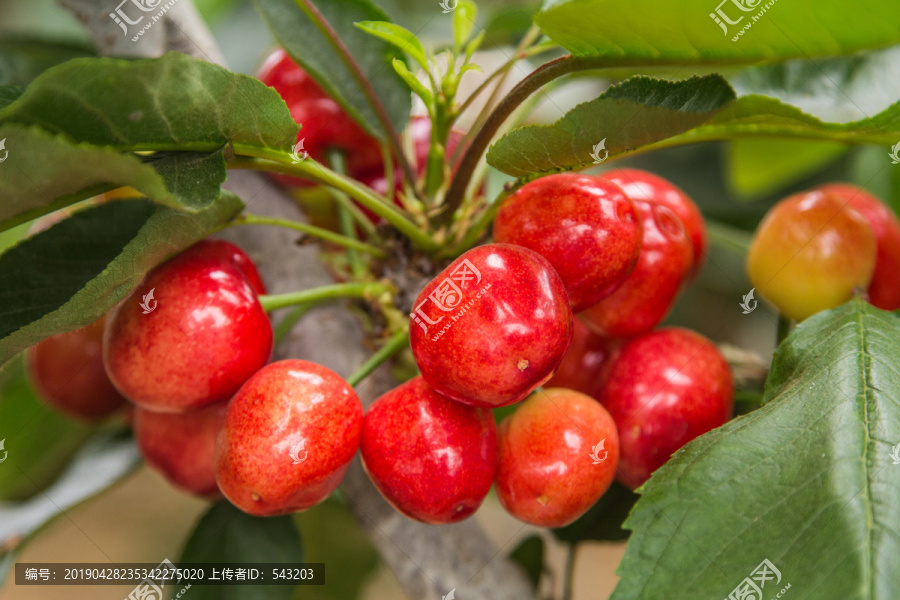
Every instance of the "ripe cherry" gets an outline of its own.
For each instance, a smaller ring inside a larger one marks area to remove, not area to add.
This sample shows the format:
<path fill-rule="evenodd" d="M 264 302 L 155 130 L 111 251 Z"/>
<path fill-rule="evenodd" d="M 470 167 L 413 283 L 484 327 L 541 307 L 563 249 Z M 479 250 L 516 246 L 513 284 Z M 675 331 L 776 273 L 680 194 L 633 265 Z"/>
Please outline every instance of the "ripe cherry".
<path fill-rule="evenodd" d="M 410 338 L 413 355 L 425 381 L 438 392 L 464 403 L 486 407 L 503 406 L 520 400 L 549 378 L 562 359 L 571 339 L 573 318 L 563 283 L 551 265 L 537 253 L 522 247 L 502 244 L 491 244 L 473 248 L 455 260 L 425 287 L 415 301 L 411 315 Z"/>
<path fill-rule="evenodd" d="M 113 413 L 125 404 L 125 398 L 115 389 L 104 369 L 102 355 L 102 341 L 105 316 L 81 329 L 52 336 L 25 350 L 25 362 L 30 381 L 38 396 L 53 407 L 74 418 L 90 420 L 103 418 Z"/>
<path fill-rule="evenodd" d="M 573 310 L 578 312 L 592 306 L 618 289 L 634 268 L 638 259 L 642 236 L 641 225 L 635 208 L 619 186 L 601 178 L 568 173 L 547 176 L 528 183 L 505 200 L 494 222 L 493 234 L 495 241 L 523 246 L 537 252 L 551 263 L 564 282 Z"/>
<path fill-rule="evenodd" d="M 800 321 L 820 311 L 838 306 L 850 299 L 855 288 L 866 289 L 872 280 L 877 254 L 877 243 L 871 227 L 864 217 L 833 192 L 810 191 L 788 197 L 774 206 L 759 225 L 748 253 L 747 266 L 749 277 L 756 290 L 786 316 Z"/>
<path fill-rule="evenodd" d="M 614 339 L 601 337 L 593 334 L 579 319 L 575 319 L 572 341 L 562 361 L 552 377 L 544 386 L 548 387 L 572 389 L 597 399 L 607 369 L 611 361 L 616 355 L 620 342 Z"/>
<path fill-rule="evenodd" d="M 730 368 L 714 344 L 699 334 L 681 328 L 666 328 L 636 338 L 625 344 L 611 364 L 599 398 L 612 416 L 618 429 L 620 448 L 620 457 L 617 477 L 621 483 L 633 489 L 638 487 L 677 450 L 693 439 L 725 423 L 732 415 L 734 394 Z"/>
<path fill-rule="evenodd" d="M 191 247 L 190 251 L 196 257 L 204 256 L 218 259 L 224 262 L 231 262 L 238 268 L 251 285 L 257 294 L 262 295 L 267 294 L 267 289 L 256 266 L 247 254 L 239 247 L 227 241 L 219 239 L 204 239 Z"/>
<path fill-rule="evenodd" d="M 606 491 L 613 481 L 619 459 L 619 443 L 615 425 L 609 413 L 594 399 L 575 391 L 558 388 L 551 388 L 536 392 L 501 423 L 499 431 L 499 465 L 495 487 L 500 502 L 508 512 L 520 520 L 543 527 L 562 527 L 574 521 L 588 510 Z"/>
<path fill-rule="evenodd" d="M 643 232 L 642 244 L 637 265 L 623 285 L 608 297 L 578 315 L 593 333 L 606 337 L 628 338 L 650 331 L 665 318 L 683 287 L 693 265 L 692 245 L 678 216 L 670 209 L 661 204 L 638 200 L 634 203 L 641 217 Z"/>
<path fill-rule="evenodd" d="M 340 483 L 359 446 L 363 417 L 362 405 L 352 387 L 333 371 L 311 362 L 300 360 L 282 360 L 264 367 L 244 384 L 229 404 L 225 422 L 216 444 L 216 475 L 219 487 L 228 500 L 241 510 L 256 516 L 273 516 L 307 509 L 325 499 Z"/>
<path fill-rule="evenodd" d="M 149 272 L 140 286 L 110 314 L 106 325 L 103 354 L 106 370 L 117 389 L 134 403 L 147 409 L 160 412 L 184 412 L 229 399 L 245 381 L 268 361 L 272 351 L 273 337 L 271 325 L 249 281 L 234 263 L 209 254 L 208 245 L 201 245 L 198 249 L 190 248 Z"/>
<path fill-rule="evenodd" d="M 216 438 L 224 423 L 227 404 L 220 403 L 200 409 L 180 414 L 156 413 L 137 407 L 134 412 L 134 431 L 137 444 L 147 463 L 158 471 L 177 488 L 201 497 L 216 499 L 221 497 L 215 478 L 214 451 Z"/>
<path fill-rule="evenodd" d="M 365 468 L 378 489 L 395 508 L 408 517 L 432 524 L 452 523 L 465 519 L 477 510 L 492 486 L 497 465 L 497 433 L 493 416 L 489 410 L 465 405 L 438 394 L 419 376 L 378 398 L 365 414 L 360 448 Z"/>
<path fill-rule="evenodd" d="M 891 209 L 878 199 L 861 188 L 849 184 L 833 183 L 816 188 L 821 191 L 835 193 L 855 209 L 868 221 L 876 240 L 877 248 L 876 261 L 871 283 L 868 289 L 869 301 L 875 306 L 884 310 L 892 311 L 900 309 L 900 280 L 897 276 L 900 271 L 900 221 Z"/>
<path fill-rule="evenodd" d="M 669 208 L 678 216 L 692 242 L 693 260 L 690 279 L 695 278 L 701 270 L 707 255 L 707 239 L 705 222 L 702 213 L 693 201 L 679 188 L 667 180 L 647 171 L 627 169 L 616 169 L 603 173 L 602 177 L 618 184 L 632 201 L 648 200 Z"/>

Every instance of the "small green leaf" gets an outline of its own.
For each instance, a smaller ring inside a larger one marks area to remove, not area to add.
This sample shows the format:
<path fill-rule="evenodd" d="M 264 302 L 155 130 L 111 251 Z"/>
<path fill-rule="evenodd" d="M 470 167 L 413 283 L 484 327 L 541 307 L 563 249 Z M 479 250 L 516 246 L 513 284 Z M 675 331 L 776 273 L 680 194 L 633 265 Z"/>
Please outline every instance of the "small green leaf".
<path fill-rule="evenodd" d="M 647 65 L 690 62 L 694 64 L 730 62 L 737 63 L 848 54 L 865 49 L 882 47 L 900 42 L 900 4 L 892 0 L 857 0 L 850 8 L 844 0 L 735 0 L 731 2 L 715 0 L 682 0 L 678 2 L 651 1 L 638 10 L 632 4 L 618 0 L 546 0 L 543 8 L 536 17 L 536 22 L 547 36 L 576 55 L 604 57 L 612 64 L 622 59 Z"/>
<path fill-rule="evenodd" d="M 428 70 L 428 63 L 425 50 L 418 38 L 410 31 L 398 25 L 384 21 L 363 21 L 355 24 L 356 27 L 372 35 L 389 43 L 410 56 L 424 69 Z"/>
<path fill-rule="evenodd" d="M 11 85 L 24 86 L 28 84 L 36 77 L 51 67 L 75 58 L 96 56 L 97 52 L 89 46 L 32 38 L 18 38 L 6 37 L 0 39 L 0 86 Z"/>
<path fill-rule="evenodd" d="M 463 48 L 477 22 L 477 5 L 471 0 L 459 0 L 453 12 L 454 39 L 457 52 Z"/>
<path fill-rule="evenodd" d="M 404 62 L 394 58 L 392 65 L 394 69 L 403 79 L 414 93 L 420 97 L 427 106 L 432 106 L 434 97 L 431 91 L 426 88 L 408 68 Z"/>
<path fill-rule="evenodd" d="M 409 118 L 411 99 L 408 88 L 399 77 L 392 74 L 388 66 L 393 58 L 403 59 L 400 52 L 387 43 L 363 32 L 355 27 L 353 23 L 367 21 L 390 21 L 389 15 L 369 0 L 253 0 L 254 5 L 281 45 L 317 82 L 329 96 L 333 98 L 364 128 L 379 139 L 385 140 L 387 134 L 368 96 L 363 90 L 323 25 L 312 20 L 304 5 L 309 1 L 322 15 L 356 62 L 375 95 L 384 106 L 395 129 L 402 132 Z"/>
<path fill-rule="evenodd" d="M 893 600 L 900 574 L 900 504 L 896 499 L 899 468 L 891 457 L 900 443 L 900 416 L 896 390 L 900 388 L 900 319 L 858 299 L 805 320 L 777 349 L 766 385 L 764 406 L 692 441 L 676 453 L 641 489 L 641 497 L 624 526 L 634 531 L 618 571 L 621 578 L 612 600 L 647 598 L 725 598 L 767 558 L 781 572 L 780 582 L 769 581 L 762 592 L 769 599 L 790 583 L 798 598 L 814 597 L 820 600 Z"/>
<path fill-rule="evenodd" d="M 510 554 L 510 558 L 514 563 L 518 564 L 523 568 L 531 583 L 532 589 L 537 589 L 539 583 L 544 571 L 545 544 L 543 538 L 537 535 L 533 535 L 524 539 Z"/>
<path fill-rule="evenodd" d="M 547 126 L 531 125 L 514 130 L 503 137 L 491 147 L 487 155 L 488 163 L 503 172 L 517 177 L 585 167 L 676 135 L 704 123 L 734 99 L 734 91 L 718 74 L 675 82 L 642 77 L 635 77 L 610 88 L 597 99 L 578 105 L 557 122 Z"/>
<path fill-rule="evenodd" d="M 195 213 L 187 213 L 156 205 L 145 199 L 115 201 L 82 210 L 52 227 L 25 240 L 0 255 L 0 343 L 0 365 L 27 347 L 51 335 L 83 327 L 100 317 L 128 295 L 139 283 L 146 272 L 176 252 L 207 236 L 215 227 L 233 218 L 244 206 L 234 194 L 226 193 L 208 208 Z"/>
<path fill-rule="evenodd" d="M 254 78 L 230 72 L 219 66 L 174 52 L 159 58 L 127 61 L 109 58 L 78 58 L 52 68 L 35 79 L 18 99 L 0 111 L 0 122 L 39 126 L 48 132 L 67 135 L 75 141 L 127 151 L 144 150 L 167 150 L 213 152 L 228 143 L 283 150 L 293 146 L 298 130 L 284 102 L 275 91 Z"/>
<path fill-rule="evenodd" d="M 305 559 L 300 537 L 290 516 L 264 518 L 249 516 L 225 501 L 215 505 L 201 518 L 186 544 L 177 564 L 204 563 L 300 563 Z M 294 589 L 290 586 L 246 586 L 230 585 L 226 586 L 205 585 L 192 587 L 190 597 L 194 600 L 285 600 L 290 599 Z"/>
<path fill-rule="evenodd" d="M 551 530 L 554 537 L 560 541 L 572 544 L 584 541 L 620 541 L 628 538 L 629 532 L 623 529 L 622 525 L 638 498 L 637 494 L 615 481 L 609 489 L 591 509 L 570 525 L 560 528 Z"/>

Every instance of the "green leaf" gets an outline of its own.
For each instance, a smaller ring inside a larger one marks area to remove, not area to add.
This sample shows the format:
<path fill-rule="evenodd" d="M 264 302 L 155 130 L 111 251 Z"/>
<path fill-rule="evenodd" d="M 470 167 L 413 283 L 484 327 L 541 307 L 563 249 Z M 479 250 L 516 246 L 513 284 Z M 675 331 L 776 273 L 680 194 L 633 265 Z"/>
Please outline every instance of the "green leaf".
<path fill-rule="evenodd" d="M 0 501 L 20 501 L 29 498 L 52 483 L 63 471 L 75 452 L 95 430 L 95 426 L 77 423 L 50 408 L 38 399 L 27 381 L 21 355 L 6 365 L 0 374 L 0 437 L 5 440 L 5 450 L 11 453 L 0 470 Z"/>
<path fill-rule="evenodd" d="M 431 91 L 422 84 L 414 74 L 410 72 L 406 64 L 398 59 L 394 59 L 392 63 L 393 69 L 397 72 L 410 88 L 415 93 L 425 102 L 426 106 L 430 106 L 433 102 L 433 95 Z"/>
<path fill-rule="evenodd" d="M 853 158 L 851 170 L 852 182 L 864 188 L 890 206 L 896 214 L 900 215 L 900 171 L 893 162 L 892 158 L 883 147 L 868 146 L 857 149 Z"/>
<path fill-rule="evenodd" d="M 591 509 L 570 525 L 560 528 L 551 530 L 554 537 L 560 541 L 572 544 L 587 541 L 620 541 L 628 538 L 629 532 L 623 529 L 622 525 L 638 498 L 637 494 L 615 481 L 609 489 Z"/>
<path fill-rule="evenodd" d="M 51 335 L 83 327 L 100 317 L 128 295 L 139 283 L 147 271 L 178 251 L 205 237 L 217 226 L 228 221 L 243 209 L 243 203 L 235 196 L 227 192 L 211 206 L 196 213 L 187 213 L 156 205 L 145 199 L 116 201 L 79 211 L 51 228 L 23 241 L 0 255 L 0 343 L 0 365 L 25 348 Z"/>
<path fill-rule="evenodd" d="M 541 6 L 540 2 L 529 1 L 522 4 L 518 3 L 500 7 L 492 13 L 488 22 L 483 31 L 487 41 L 487 47 L 508 46 L 516 46 L 534 23 L 535 16 Z"/>
<path fill-rule="evenodd" d="M 216 65 L 173 52 L 158 58 L 128 61 L 108 58 L 79 58 L 49 69 L 30 84 L 20 98 L 0 111 L 0 123 L 34 124 L 52 133 L 65 134 L 75 141 L 127 151 L 144 150 L 167 150 L 213 152 L 228 143 L 282 150 L 294 146 L 298 129 L 278 93 L 251 77 L 230 72 Z"/>
<path fill-rule="evenodd" d="M 721 108 L 734 100 L 734 91 L 718 74 L 704 77 L 674 82 L 643 77 L 635 77 L 611 88 L 594 100 L 578 105 L 557 122 L 547 126 L 533 125 L 520 128 L 508 133 L 492 146 L 487 155 L 488 163 L 507 174 L 519 177 L 589 166 L 595 163 L 592 152 L 600 158 L 616 156 L 689 130 L 707 121 Z"/>
<path fill-rule="evenodd" d="M 7 85 L 5 86 L 0 86 L 0 109 L 1 109 L 10 104 L 20 97 L 24 91 L 23 87 L 11 85 Z"/>
<path fill-rule="evenodd" d="M 647 598 L 725 598 L 766 558 L 781 572 L 781 582 L 764 586 L 764 597 L 771 598 L 790 582 L 798 598 L 814 597 L 820 600 L 893 600 L 900 577 L 900 504 L 896 500 L 898 468 L 891 459 L 892 449 L 900 440 L 900 420 L 896 392 L 900 385 L 900 320 L 857 299 L 804 321 L 777 349 L 766 387 L 765 406 L 694 440 L 681 450 L 641 488 L 641 498 L 624 526 L 634 531 L 618 573 L 621 577 L 612 600 Z"/>
<path fill-rule="evenodd" d="M 514 549 L 510 555 L 510 559 L 521 566 L 527 575 L 533 589 L 537 589 L 539 583 L 544 570 L 544 566 L 545 544 L 543 538 L 537 535 L 533 535 L 526 538 Z"/>
<path fill-rule="evenodd" d="M 810 142 L 799 140 L 762 139 L 740 139 L 730 142 L 726 156 L 726 170 L 728 182 L 733 190 L 745 198 L 752 199 L 774 192 L 801 181 L 848 151 L 848 147 L 844 144 L 831 142 Z"/>
<path fill-rule="evenodd" d="M 41 39 L 27 38 L 8 38 L 0 38 L 0 86 L 12 85 L 23 86 L 27 85 L 37 76 L 51 67 L 75 58 L 96 56 L 97 52 L 88 46 Z"/>
<path fill-rule="evenodd" d="M 108 189 L 123 186 L 133 187 L 160 204 L 192 211 L 203 209 L 216 200 L 221 193 L 220 185 L 226 178 L 225 159 L 221 148 L 210 153 L 179 152 L 175 153 L 159 153 L 143 160 L 136 156 L 86 144 L 71 144 L 64 137 L 51 135 L 36 127 L 29 128 L 13 124 L 0 125 L 0 139 L 4 139 L 9 156 L 3 164 L 4 176 L 0 181 L 0 194 L 5 200 L 0 206 L 0 230 L 19 224 Z"/>
<path fill-rule="evenodd" d="M 95 436 L 75 455 L 65 473 L 48 489 L 28 501 L 19 503 L 0 502 L 0 567 L 11 566 L 15 560 L 10 560 L 40 529 L 72 508 L 109 488 L 129 474 L 140 464 L 140 455 L 131 438 L 119 432 L 105 432 Z M 7 446 L 9 457 L 3 468 L 14 467 L 6 463 L 16 460 L 17 448 Z M 6 574 L 0 572 L 0 583 Z"/>
<path fill-rule="evenodd" d="M 403 27 L 386 21 L 364 21 L 355 24 L 356 27 L 372 35 L 389 43 L 410 56 L 424 69 L 428 70 L 428 63 L 425 50 L 418 38 L 411 32 Z"/>
<path fill-rule="evenodd" d="M 340 103 L 352 118 L 372 134 L 384 141 L 387 135 L 375 109 L 333 42 L 307 14 L 302 6 L 307 1 L 316 7 L 355 60 L 375 95 L 385 107 L 393 127 L 398 131 L 403 131 L 409 118 L 411 99 L 408 88 L 400 78 L 391 72 L 390 65 L 393 58 L 402 59 L 402 54 L 387 43 L 363 32 L 355 27 L 353 23 L 365 21 L 390 21 L 387 14 L 369 0 L 253 0 L 254 5 L 285 50 L 316 80 L 326 93 Z"/>
<path fill-rule="evenodd" d="M 464 46 L 476 24 L 477 14 L 477 5 L 471 0 L 458 0 L 456 7 L 453 12 L 453 22 L 455 46 L 458 52 Z"/>
<path fill-rule="evenodd" d="M 301 540 L 290 516 L 264 518 L 252 516 L 244 513 L 227 502 L 222 502 L 215 505 L 201 518 L 186 544 L 178 563 L 302 563 L 304 556 Z M 293 592 L 292 586 L 254 586 L 232 585 L 224 586 L 205 585 L 192 587 L 190 597 L 194 600 L 288 600 Z"/>
<path fill-rule="evenodd" d="M 651 2 L 638 11 L 632 4 L 618 0 L 547 0 L 535 20 L 547 36 L 576 55 L 603 57 L 613 64 L 625 60 L 649 65 L 674 63 L 743 63 L 766 60 L 849 54 L 864 49 L 883 47 L 900 41 L 900 4 L 892 0 L 858 0 L 850 6 L 843 0 L 732 0 L 683 0 L 679 2 Z M 722 21 L 721 27 L 710 14 Z M 726 19 L 738 23 L 729 26 Z M 738 38 L 740 30 L 749 26 Z"/>

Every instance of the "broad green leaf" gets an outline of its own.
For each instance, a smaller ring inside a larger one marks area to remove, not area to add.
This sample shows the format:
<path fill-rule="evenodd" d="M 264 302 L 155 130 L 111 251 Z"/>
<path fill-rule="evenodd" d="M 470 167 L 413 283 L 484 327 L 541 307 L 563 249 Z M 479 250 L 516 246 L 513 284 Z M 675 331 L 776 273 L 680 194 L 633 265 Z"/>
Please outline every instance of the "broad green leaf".
<path fill-rule="evenodd" d="M 719 75 L 673 82 L 643 77 L 635 77 L 610 88 L 597 99 L 576 106 L 557 122 L 547 126 L 533 125 L 514 130 L 503 137 L 491 147 L 487 155 L 488 163 L 503 172 L 517 177 L 585 167 L 687 131 L 707 121 L 734 98 L 733 90 Z"/>
<path fill-rule="evenodd" d="M 128 151 L 142 150 L 215 151 L 230 142 L 236 145 L 284 150 L 294 145 L 298 129 L 283 101 L 274 90 L 251 77 L 230 72 L 219 66 L 174 52 L 158 58 L 129 61 L 109 58 L 79 58 L 49 69 L 30 84 L 20 98 L 0 111 L 0 123 L 34 124 L 52 133 L 64 134 L 76 141 Z"/>
<path fill-rule="evenodd" d="M 313 5 L 332 29 L 357 63 L 366 80 L 386 110 L 394 129 L 401 132 L 408 121 L 411 103 L 408 86 L 392 71 L 390 64 L 393 58 L 403 59 L 402 54 L 390 45 L 356 28 L 353 23 L 365 21 L 390 21 L 388 14 L 369 0 L 253 0 L 254 5 L 285 50 L 310 74 L 331 97 L 335 98 L 354 119 L 369 132 L 382 140 L 386 138 L 386 133 L 375 109 L 330 37 L 324 33 L 324 27 L 310 18 L 306 6 L 307 1 Z"/>
<path fill-rule="evenodd" d="M 892 0 L 857 0 L 850 6 L 843 0 L 683 0 L 679 2 L 651 2 L 636 10 L 633 4 L 616 0 L 547 0 L 535 20 L 544 33 L 574 54 L 601 57 L 613 64 L 622 60 L 650 65 L 678 63 L 743 63 L 767 60 L 848 54 L 865 49 L 883 47 L 900 41 L 900 4 Z"/>
<path fill-rule="evenodd" d="M 73 454 L 95 430 L 95 426 L 77 423 L 50 408 L 38 399 L 26 378 L 23 360 L 20 356 L 8 363 L 0 374 L 0 439 L 5 439 L 5 451 L 11 452 L 0 471 L 0 501 L 19 501 L 29 498 L 52 483 L 70 461 Z"/>
<path fill-rule="evenodd" d="M 360 29 L 394 46 L 411 57 L 424 69 L 429 69 L 424 47 L 414 34 L 401 26 L 385 21 L 362 21 L 354 25 Z"/>
<path fill-rule="evenodd" d="M 39 530 L 74 507 L 109 488 L 129 474 L 140 464 L 140 455 L 131 438 L 119 432 L 105 432 L 95 436 L 79 450 L 64 473 L 51 487 L 27 501 L 19 503 L 0 502 L 0 567 L 12 567 L 14 560 L 9 560 L 10 556 L 14 557 Z M 18 449 L 8 447 L 9 457 L 3 464 L 3 468 L 15 468 Z M 0 572 L 0 585 L 6 574 Z"/>
<path fill-rule="evenodd" d="M 844 144 L 831 142 L 810 142 L 799 140 L 765 139 L 739 139 L 730 142 L 726 155 L 726 175 L 731 188 L 741 196 L 752 199 L 777 191 L 806 178 L 848 151 L 848 147 Z"/>
<path fill-rule="evenodd" d="M 51 67 L 75 58 L 96 56 L 97 52 L 88 46 L 38 39 L 5 37 L 0 39 L 0 86 L 10 85 L 25 86 L 37 76 Z"/>
<path fill-rule="evenodd" d="M 563 542 L 572 543 L 578 543 L 584 541 L 620 541 L 628 538 L 629 532 L 623 529 L 622 525 L 638 498 L 635 493 L 615 481 L 609 489 L 591 509 L 570 525 L 560 528 L 551 530 L 555 538 Z"/>
<path fill-rule="evenodd" d="M 80 328 L 96 320 L 128 295 L 139 283 L 146 272 L 172 254 L 207 236 L 215 227 L 231 219 L 243 208 L 243 203 L 234 195 L 227 192 L 211 206 L 196 213 L 187 213 L 156 205 L 145 199 L 115 201 L 79 211 L 56 225 L 25 240 L 0 255 L 0 344 L 0 365 L 25 348 L 51 335 Z"/>
<path fill-rule="evenodd" d="M 612 600 L 647 598 L 693 599 L 726 597 L 766 559 L 780 571 L 780 582 L 769 581 L 763 589 L 765 599 L 774 597 L 787 583 L 792 585 L 786 597 L 826 600 L 895 600 L 900 574 L 900 505 L 897 501 L 897 485 L 900 469 L 891 458 L 900 440 L 900 322 L 895 315 L 874 308 L 858 299 L 814 316 L 802 323 L 777 349 L 766 387 L 765 406 L 694 440 L 672 457 L 641 489 L 641 497 L 624 526 L 634 531 L 618 573 L 621 577 Z"/>
<path fill-rule="evenodd" d="M 477 14 L 477 5 L 471 0 L 458 0 L 456 7 L 453 11 L 453 18 L 454 40 L 457 51 L 461 50 L 471 34 L 472 30 L 476 24 Z"/>
<path fill-rule="evenodd" d="M 527 575 L 533 589 L 537 589 L 539 583 L 545 569 L 544 565 L 545 545 L 543 538 L 537 535 L 531 535 L 523 540 L 510 555 L 510 559 L 515 563 L 521 566 Z"/>
<path fill-rule="evenodd" d="M 24 91 L 23 87 L 11 85 L 7 85 L 3 86 L 0 86 L 0 109 L 4 108 L 19 98 Z"/>
<path fill-rule="evenodd" d="M 256 517 L 244 513 L 227 502 L 222 502 L 215 505 L 202 517 L 186 543 L 178 564 L 199 563 L 301 563 L 305 559 L 300 537 L 290 516 L 266 518 Z M 288 600 L 293 592 L 292 586 L 226 586 L 205 585 L 191 587 L 190 596 L 193 600 Z"/>
<path fill-rule="evenodd" d="M 191 210 L 198 210 L 210 205 L 221 193 L 220 186 L 227 176 L 222 148 L 206 153 L 182 152 L 156 154 L 143 160 L 136 155 L 119 153 L 110 149 L 86 144 L 72 144 L 63 137 L 51 135 L 36 127 L 26 127 L 14 124 L 1 124 L 0 139 L 4 139 L 9 155 L 2 165 L 4 175 L 0 182 L 0 196 L 5 200 L 0 206 L 0 230 L 13 226 L 107 189 L 123 186 L 133 187 L 160 204 Z"/>

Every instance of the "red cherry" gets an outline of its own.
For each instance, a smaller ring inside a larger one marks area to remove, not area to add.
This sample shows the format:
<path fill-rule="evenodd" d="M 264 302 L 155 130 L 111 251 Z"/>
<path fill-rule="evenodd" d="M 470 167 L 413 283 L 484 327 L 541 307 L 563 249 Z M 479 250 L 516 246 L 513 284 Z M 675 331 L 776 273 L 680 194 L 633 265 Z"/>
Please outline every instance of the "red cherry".
<path fill-rule="evenodd" d="M 505 200 L 495 220 L 493 232 L 495 241 L 523 246 L 537 252 L 550 262 L 562 278 L 574 311 L 578 312 L 595 304 L 615 291 L 635 268 L 641 244 L 641 227 L 636 210 L 619 186 L 601 178 L 567 173 L 543 177 L 527 184 Z"/>
<path fill-rule="evenodd" d="M 540 255 L 522 247 L 502 244 L 491 244 L 474 248 L 459 257 L 425 287 L 415 301 L 411 315 L 410 338 L 413 355 L 426 382 L 438 392 L 466 404 L 487 407 L 503 406 L 521 400 L 550 377 L 564 355 L 572 336 L 572 315 L 563 283 L 551 265 Z"/>
<path fill-rule="evenodd" d="M 218 239 L 203 239 L 189 249 L 196 258 L 201 256 L 220 259 L 220 261 L 233 263 L 242 273 L 249 282 L 257 294 L 263 295 L 268 292 L 256 266 L 247 254 L 239 247 L 227 241 Z"/>
<path fill-rule="evenodd" d="M 663 205 L 638 200 L 634 204 L 642 218 L 643 239 L 637 265 L 623 285 L 611 295 L 578 315 L 593 333 L 607 337 L 628 338 L 650 331 L 664 319 L 683 287 L 692 265 L 692 253 L 691 242 L 676 214 Z"/>
<path fill-rule="evenodd" d="M 134 431 L 137 444 L 146 461 L 176 487 L 190 493 L 204 498 L 217 499 L 221 497 L 215 478 L 214 451 L 216 438 L 224 423 L 227 404 L 220 403 L 205 408 L 180 414 L 155 413 L 138 407 L 134 410 Z"/>
<path fill-rule="evenodd" d="M 620 482 L 633 489 L 638 487 L 677 450 L 693 439 L 724 424 L 732 415 L 734 390 L 729 366 L 713 343 L 695 332 L 677 328 L 667 328 L 639 337 L 625 344 L 612 364 L 602 389 L 601 400 L 618 426 L 621 453 L 617 476 Z"/>
<path fill-rule="evenodd" d="M 499 431 L 500 456 L 495 488 L 500 502 L 508 512 L 520 520 L 543 527 L 562 527 L 574 521 L 588 510 L 606 491 L 614 479 L 619 456 L 619 443 L 615 424 L 607 411 L 592 398 L 571 390 L 552 388 L 534 394 L 501 423 Z"/>
<path fill-rule="evenodd" d="M 445 524 L 463 520 L 476 511 L 491 488 L 497 465 L 497 436 L 495 423 L 490 410 L 463 405 L 434 392 L 420 376 L 381 396 L 365 414 L 360 448 L 364 465 L 372 480 L 384 496 L 398 511 L 411 518 L 430 524 Z"/>
<path fill-rule="evenodd" d="M 311 362 L 299 360 L 283 360 L 264 367 L 244 384 L 229 404 L 225 422 L 216 444 L 216 477 L 221 491 L 236 507 L 252 515 L 271 516 L 305 510 L 325 499 L 338 486 L 359 446 L 363 417 L 362 405 L 352 387 L 333 371 Z"/>
<path fill-rule="evenodd" d="M 205 255 L 209 252 L 202 246 L 197 250 L 189 249 L 152 270 L 137 289 L 111 313 L 106 325 L 103 354 L 106 370 L 117 389 L 133 402 L 149 410 L 160 412 L 182 412 L 229 399 L 245 381 L 268 361 L 274 344 L 271 325 L 250 283 L 235 265 L 218 257 Z"/>
<path fill-rule="evenodd" d="M 669 181 L 652 173 L 636 169 L 617 169 L 603 173 L 602 177 L 619 184 L 632 201 L 643 200 L 650 200 L 667 207 L 677 214 L 692 242 L 693 254 L 693 265 L 689 278 L 694 279 L 702 268 L 707 256 L 707 239 L 705 223 L 702 213 L 693 201 L 684 192 Z"/>
<path fill-rule="evenodd" d="M 900 222 L 894 212 L 881 201 L 861 188 L 849 184 L 839 183 L 831 183 L 816 189 L 836 194 L 858 211 L 869 223 L 876 239 L 877 249 L 875 268 L 871 283 L 868 289 L 869 300 L 875 306 L 884 310 L 892 311 L 900 309 L 900 280 L 897 276 L 900 271 Z"/>
<path fill-rule="evenodd" d="M 81 329 L 52 336 L 25 350 L 25 362 L 30 381 L 39 397 L 53 407 L 72 417 L 90 420 L 101 419 L 115 412 L 125 404 L 125 399 L 110 382 L 103 365 L 102 354 L 102 341 L 105 317 L 102 317 L 93 323 Z"/>
<path fill-rule="evenodd" d="M 600 337 L 590 332 L 580 320 L 575 319 L 572 341 L 562 361 L 552 377 L 545 385 L 547 387 L 571 389 L 595 398 L 599 398 L 599 391 L 609 365 L 616 354 L 620 345 L 618 340 Z"/>

